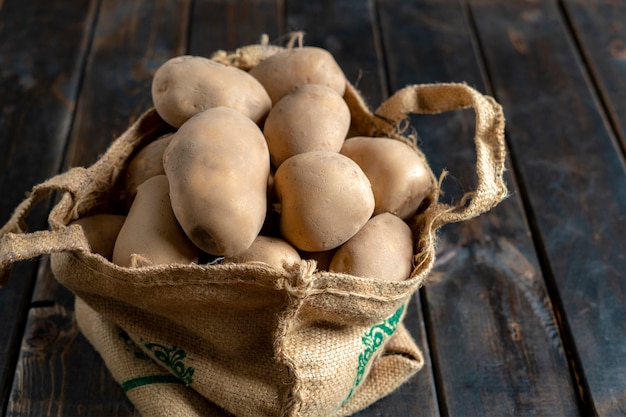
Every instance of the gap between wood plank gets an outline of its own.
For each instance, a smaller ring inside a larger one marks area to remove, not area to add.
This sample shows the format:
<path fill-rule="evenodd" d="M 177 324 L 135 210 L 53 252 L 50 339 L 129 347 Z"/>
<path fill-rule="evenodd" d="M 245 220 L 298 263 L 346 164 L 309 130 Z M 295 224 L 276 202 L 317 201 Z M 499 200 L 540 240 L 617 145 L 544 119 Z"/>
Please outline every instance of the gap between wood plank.
<path fill-rule="evenodd" d="M 67 154 L 70 147 L 71 137 L 80 103 L 79 104 L 80 99 L 86 72 L 88 58 L 91 54 L 94 37 L 102 3 L 102 0 L 95 0 L 95 10 L 93 14 L 91 22 L 89 24 L 89 30 L 84 42 L 86 43 L 83 58 L 80 67 L 77 84 L 76 95 L 76 102 L 72 112 L 69 125 L 66 134 L 64 147 L 60 165 L 57 167 L 56 172 L 59 174 L 65 170 Z M 57 202 L 57 196 L 53 196 L 52 202 L 46 208 L 49 213 Z"/>
<path fill-rule="evenodd" d="M 191 54 L 190 49 L 190 44 L 191 44 L 190 40 L 192 36 L 193 30 L 193 26 L 194 18 L 193 20 L 194 13 L 196 6 L 196 0 L 190 0 L 189 10 L 187 18 L 187 24 L 185 36 L 185 54 Z"/>
<path fill-rule="evenodd" d="M 420 288 L 419 295 L 421 303 L 421 308 L 424 320 L 425 333 L 425 337 L 427 341 L 431 359 L 431 365 L 435 388 L 436 398 L 439 411 L 441 416 L 449 416 L 450 414 L 447 404 L 443 380 L 444 378 L 439 365 L 442 360 L 436 348 L 437 344 L 436 333 L 434 330 L 434 325 L 428 305 L 428 301 L 424 290 Z"/>
<path fill-rule="evenodd" d="M 626 165 L 626 132 L 622 132 L 610 108 L 610 98 L 606 96 L 589 57 L 585 52 L 585 48 L 581 40 L 572 18 L 571 14 L 564 0 L 558 0 L 557 4 L 561 12 L 563 18 L 564 26 L 572 43 L 572 50 L 576 52 L 575 56 L 579 59 L 580 68 L 583 69 L 582 74 L 590 88 L 589 89 L 593 99 L 601 110 L 600 114 L 607 128 L 607 130 L 616 148 L 621 150 L 620 156 L 623 165 Z"/>
<path fill-rule="evenodd" d="M 371 13 L 372 33 L 377 56 L 378 58 L 378 67 L 380 74 L 380 82 L 381 96 L 383 100 L 387 99 L 391 90 L 391 80 L 390 82 L 388 63 L 386 57 L 386 52 L 382 36 L 382 30 L 379 10 L 378 1 L 376 0 L 368 0 L 369 8 Z"/>

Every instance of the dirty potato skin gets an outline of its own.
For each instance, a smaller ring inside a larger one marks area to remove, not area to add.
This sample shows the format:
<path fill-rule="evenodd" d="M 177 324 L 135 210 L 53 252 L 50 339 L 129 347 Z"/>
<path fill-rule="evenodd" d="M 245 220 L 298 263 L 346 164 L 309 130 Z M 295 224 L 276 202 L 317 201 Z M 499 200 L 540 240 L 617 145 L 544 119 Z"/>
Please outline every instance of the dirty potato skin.
<path fill-rule="evenodd" d="M 126 267 L 133 267 L 164 264 L 189 264 L 197 261 L 199 251 L 188 238 L 176 220 L 171 207 L 169 195 L 169 183 L 165 175 L 157 175 L 147 180 L 138 187 L 137 194 L 116 241 L 112 259 L 115 264 Z"/>
<path fill-rule="evenodd" d="M 218 107 L 206 110 L 191 118 L 175 133 L 174 138 L 164 154 L 164 165 L 166 174 L 170 182 L 170 194 L 173 210 L 179 222 L 189 237 L 199 248 L 212 255 L 229 257 L 239 255 L 247 250 L 258 235 L 264 222 L 267 208 L 267 191 L 270 168 L 269 155 L 265 138 L 257 125 L 239 112 L 229 108 Z"/>
<path fill-rule="evenodd" d="M 298 249 L 311 252 L 325 251 L 339 246 L 355 234 L 370 218 L 374 208 L 374 197 L 368 179 L 356 163 L 341 154 L 325 151 L 315 151 L 296 155 L 288 159 L 278 168 L 274 177 L 275 190 L 280 202 L 280 228 L 282 236 Z"/>
<path fill-rule="evenodd" d="M 337 92 L 327 86 L 311 84 L 298 87 L 294 92 L 283 97 L 271 110 L 265 123 L 263 131 L 267 141 L 273 165 L 277 167 L 288 158 L 296 154 L 320 150 L 339 152 L 342 146 L 350 126 L 351 115 L 347 104 Z"/>
<path fill-rule="evenodd" d="M 423 200 L 430 192 L 435 185 L 430 171 L 424 159 L 412 148 L 404 142 L 390 138 L 357 136 L 347 139 L 344 143 L 340 153 L 348 157 L 359 165 L 371 183 L 376 203 L 374 214 L 390 212 L 406 220 L 415 214 Z"/>
<path fill-rule="evenodd" d="M 270 96 L 272 104 L 276 104 L 284 96 L 294 91 L 297 87 L 307 84 L 318 84 L 325 85 L 333 89 L 341 96 L 345 93 L 346 83 L 345 75 L 332 55 L 324 49 L 309 46 L 283 50 L 265 59 L 251 69 L 249 73 L 262 84 Z"/>
<path fill-rule="evenodd" d="M 400 281 L 408 278 L 412 270 L 413 242 L 412 232 L 407 224 L 400 218 L 390 213 L 383 213 L 373 217 L 349 240 L 338 249 L 332 259 L 329 268 L 330 272 L 344 273 L 362 277 L 377 278 L 393 281 Z"/>
<path fill-rule="evenodd" d="M 246 72 L 237 68 L 221 64 L 204 57 L 185 55 L 173 58 L 163 64 L 156 72 L 153 78 L 151 91 L 154 105 L 159 115 L 169 124 L 177 128 L 194 115 L 209 108 L 222 106 L 231 108 L 241 112 L 256 123 L 260 123 L 264 119 L 271 107 L 271 99 L 261 84 Z"/>

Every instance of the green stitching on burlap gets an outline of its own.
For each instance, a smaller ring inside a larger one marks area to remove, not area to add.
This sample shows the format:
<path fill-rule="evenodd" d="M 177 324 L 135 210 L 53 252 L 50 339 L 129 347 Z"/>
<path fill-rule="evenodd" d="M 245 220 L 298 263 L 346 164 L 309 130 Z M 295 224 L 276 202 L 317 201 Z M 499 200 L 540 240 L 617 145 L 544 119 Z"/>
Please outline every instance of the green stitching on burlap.
<path fill-rule="evenodd" d="M 393 334 L 397 328 L 405 308 L 403 303 L 392 316 L 382 322 L 371 327 L 365 335 L 361 339 L 365 349 L 359 356 L 356 377 L 352 387 L 348 395 L 342 405 L 346 403 L 351 397 L 356 389 L 361 383 L 364 377 L 367 366 L 371 358 L 389 336 Z"/>
<path fill-rule="evenodd" d="M 144 376 L 130 379 L 121 383 L 121 387 L 125 393 L 134 388 L 152 384 L 162 384 L 167 383 L 178 384 L 182 384 L 183 382 L 175 376 L 168 374 L 163 375 L 158 375 Z"/>
<path fill-rule="evenodd" d="M 157 343 L 147 343 L 141 339 L 143 346 L 152 352 L 157 360 L 167 367 L 186 385 L 191 385 L 193 381 L 193 375 L 196 370 L 192 367 L 187 367 L 183 361 L 187 356 L 186 351 L 175 346 L 170 347 Z"/>
<path fill-rule="evenodd" d="M 157 343 L 148 343 L 140 339 L 141 344 L 153 353 L 156 359 L 172 371 L 174 375 L 163 376 L 159 378 L 169 381 L 173 378 L 178 380 L 186 385 L 190 385 L 193 381 L 193 375 L 196 370 L 192 367 L 187 367 L 183 361 L 187 356 L 186 351 L 175 346 L 170 347 Z M 152 358 L 138 348 L 127 333 L 123 330 L 118 331 L 118 338 L 124 342 L 126 351 L 132 352 L 136 359 L 145 360 L 156 363 Z M 146 378 L 150 379 L 151 377 L 140 377 L 139 380 Z M 130 383 L 131 379 L 123 384 Z M 135 387 L 131 386 L 129 389 Z"/>

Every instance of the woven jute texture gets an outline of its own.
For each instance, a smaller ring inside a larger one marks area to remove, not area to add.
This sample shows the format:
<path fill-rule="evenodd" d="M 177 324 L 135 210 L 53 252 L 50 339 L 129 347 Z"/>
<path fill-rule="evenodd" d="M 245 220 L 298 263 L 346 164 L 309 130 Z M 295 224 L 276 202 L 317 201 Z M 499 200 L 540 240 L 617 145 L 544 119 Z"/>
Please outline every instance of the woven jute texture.
<path fill-rule="evenodd" d="M 345 97 L 352 114 L 352 131 L 359 135 L 392 137 L 412 144 L 413 151 L 425 158 L 410 137 L 403 137 L 402 128 L 409 112 L 429 114 L 473 107 L 476 117 L 475 134 L 477 185 L 456 207 L 439 202 L 439 187 L 434 187 L 420 211 L 409 222 L 415 238 L 414 268 L 409 279 L 399 282 L 318 271 L 314 261 L 304 261 L 284 271 L 261 264 L 170 265 L 122 268 L 92 252 L 81 228 L 70 221 L 93 214 L 119 211 L 121 182 L 129 162 L 136 151 L 172 129 L 150 108 L 89 168 L 76 167 L 35 187 L 0 232 L 0 271 L 6 279 L 12 263 L 50 252 L 53 271 L 57 280 L 77 295 L 77 322 L 144 417 L 163 415 L 180 416 L 208 415 L 267 416 L 348 416 L 393 391 L 422 367 L 424 358 L 401 322 L 414 293 L 425 281 L 434 263 L 437 230 L 445 224 L 466 220 L 491 209 L 508 194 L 502 178 L 505 160 L 503 111 L 494 100 L 463 84 L 411 85 L 397 92 L 372 113 L 354 87 L 348 83 Z M 53 191 L 60 191 L 62 196 L 49 215 L 50 230 L 27 233 L 24 219 L 32 206 Z M 267 45 L 256 45 L 230 53 L 218 52 L 213 59 L 247 69 L 280 49 Z M 433 173 L 433 184 L 439 184 Z"/>
<path fill-rule="evenodd" d="M 172 417 L 201 417 L 205 416 L 226 417 L 230 415 L 194 391 L 185 387 L 181 380 L 156 363 L 144 353 L 131 341 L 129 336 L 114 323 L 106 320 L 79 298 L 76 298 L 75 313 L 77 323 L 81 331 L 85 336 L 98 350 L 102 356 L 108 369 L 137 408 L 142 415 Z"/>

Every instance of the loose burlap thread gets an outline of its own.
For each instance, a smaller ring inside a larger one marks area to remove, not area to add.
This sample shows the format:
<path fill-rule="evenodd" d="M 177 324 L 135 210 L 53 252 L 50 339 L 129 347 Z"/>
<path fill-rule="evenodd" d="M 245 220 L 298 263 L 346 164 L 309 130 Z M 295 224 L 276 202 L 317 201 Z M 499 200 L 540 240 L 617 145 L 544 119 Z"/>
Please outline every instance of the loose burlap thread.
<path fill-rule="evenodd" d="M 426 158 L 401 128 L 409 113 L 430 114 L 473 107 L 477 116 L 475 134 L 477 185 L 457 206 L 439 202 L 439 186 L 434 187 L 417 215 L 409 222 L 415 238 L 414 268 L 409 279 L 399 282 L 318 271 L 314 261 L 305 261 L 283 272 L 262 264 L 168 265 L 127 268 L 116 266 L 100 255 L 92 253 L 81 227 L 67 224 L 78 218 L 119 209 L 118 195 L 125 168 L 136 151 L 172 129 L 151 109 L 147 111 L 89 168 L 74 168 L 37 186 L 0 231 L 0 272 L 6 279 L 12 263 L 51 252 L 51 265 L 57 280 L 77 295 L 77 322 L 143 416 L 213 415 L 268 416 L 348 416 L 390 393 L 424 365 L 421 353 L 401 322 L 414 292 L 424 283 L 434 263 L 437 230 L 446 224 L 470 219 L 492 208 L 508 194 L 502 178 L 505 160 L 504 119 L 500 105 L 465 84 L 434 84 L 409 86 L 400 90 L 371 113 L 356 89 L 348 82 L 345 97 L 351 111 L 353 131 L 360 135 L 393 137 L 411 144 L 413 151 Z M 27 233 L 24 219 L 33 205 L 54 191 L 62 192 L 62 197 L 49 214 L 49 230 Z M 214 60 L 248 69 L 280 48 L 257 44 L 231 53 L 216 53 Z M 155 407 L 155 392 L 171 401 Z"/>

